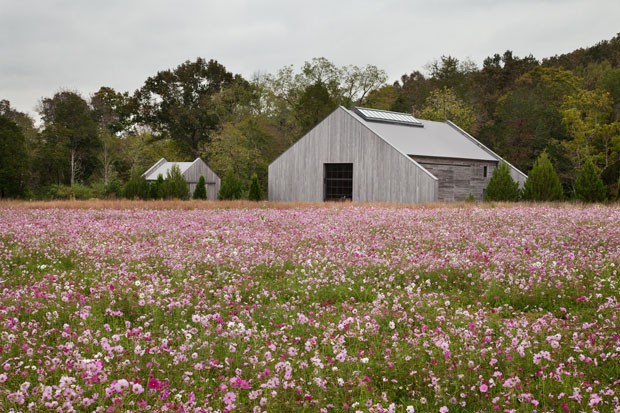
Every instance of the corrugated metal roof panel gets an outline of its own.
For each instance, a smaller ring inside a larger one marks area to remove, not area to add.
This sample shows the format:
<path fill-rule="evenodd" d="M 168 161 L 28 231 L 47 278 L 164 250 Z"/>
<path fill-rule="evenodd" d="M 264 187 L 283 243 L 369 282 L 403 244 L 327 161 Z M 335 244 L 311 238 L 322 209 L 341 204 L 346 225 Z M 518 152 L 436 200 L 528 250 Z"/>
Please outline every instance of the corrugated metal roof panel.
<path fill-rule="evenodd" d="M 417 119 L 424 127 L 415 127 L 394 123 L 384 123 L 368 121 L 351 109 L 350 113 L 383 139 L 402 152 L 411 155 L 448 158 L 467 159 L 498 161 L 498 159 L 487 152 L 447 123 Z"/>

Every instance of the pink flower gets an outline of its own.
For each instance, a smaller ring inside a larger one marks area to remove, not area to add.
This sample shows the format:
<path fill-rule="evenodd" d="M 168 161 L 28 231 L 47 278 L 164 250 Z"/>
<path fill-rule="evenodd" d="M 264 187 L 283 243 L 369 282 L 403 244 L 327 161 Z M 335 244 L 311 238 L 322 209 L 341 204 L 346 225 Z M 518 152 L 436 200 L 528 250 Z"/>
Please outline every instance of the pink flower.
<path fill-rule="evenodd" d="M 593 407 L 600 403 L 602 400 L 602 398 L 596 393 L 590 395 L 589 403 L 589 407 Z"/>
<path fill-rule="evenodd" d="M 233 404 L 236 400 L 236 394 L 232 392 L 229 392 L 225 394 L 223 398 L 223 402 L 228 405 L 229 405 Z"/>
<path fill-rule="evenodd" d="M 143 393 L 144 389 L 142 385 L 138 383 L 134 383 L 132 386 L 132 392 L 135 394 L 139 394 Z"/>
<path fill-rule="evenodd" d="M 442 406 L 439 410 L 440 413 L 448 413 L 449 411 L 448 407 L 446 406 Z"/>
<path fill-rule="evenodd" d="M 150 379 L 147 384 L 147 386 L 149 389 L 153 389 L 155 390 L 159 389 L 162 385 L 162 383 L 156 379 Z"/>
<path fill-rule="evenodd" d="M 480 392 L 485 393 L 488 391 L 488 385 L 486 383 L 482 383 L 484 384 L 481 384 L 479 388 Z"/>

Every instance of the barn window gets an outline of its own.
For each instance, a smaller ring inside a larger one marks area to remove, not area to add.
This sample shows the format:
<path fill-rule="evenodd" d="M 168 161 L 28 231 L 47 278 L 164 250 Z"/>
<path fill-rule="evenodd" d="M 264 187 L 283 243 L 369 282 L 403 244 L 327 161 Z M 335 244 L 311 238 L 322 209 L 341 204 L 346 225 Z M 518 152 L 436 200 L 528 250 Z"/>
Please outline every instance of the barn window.
<path fill-rule="evenodd" d="M 485 177 L 486 178 L 488 174 L 488 166 L 484 165 L 486 166 L 483 166 L 483 177 Z"/>
<path fill-rule="evenodd" d="M 324 164 L 324 201 L 345 200 L 352 200 L 353 174 L 353 163 L 330 163 L 328 164 Z"/>

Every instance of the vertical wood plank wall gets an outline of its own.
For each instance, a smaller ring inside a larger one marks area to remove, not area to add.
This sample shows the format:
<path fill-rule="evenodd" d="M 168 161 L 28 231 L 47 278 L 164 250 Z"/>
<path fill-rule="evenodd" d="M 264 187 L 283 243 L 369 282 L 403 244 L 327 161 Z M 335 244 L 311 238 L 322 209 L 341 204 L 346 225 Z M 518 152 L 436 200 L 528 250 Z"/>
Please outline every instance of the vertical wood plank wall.
<path fill-rule="evenodd" d="M 438 183 L 436 179 L 411 159 L 394 148 L 376 135 L 342 108 L 340 107 L 271 164 L 268 173 L 268 196 L 270 201 L 292 201 L 319 202 L 324 200 L 324 163 L 353 163 L 353 202 L 383 202 L 410 203 L 431 202 L 437 200 Z"/>
<path fill-rule="evenodd" d="M 484 200 L 484 192 L 493 173 L 499 161 L 489 161 L 465 159 L 441 158 L 413 156 L 411 157 L 439 179 L 438 197 L 438 201 L 464 201 L 471 195 L 477 200 Z M 484 174 L 484 167 L 487 166 L 487 174 L 485 178 Z"/>
<path fill-rule="evenodd" d="M 190 194 L 192 196 L 201 175 L 205 177 L 207 193 L 207 199 L 212 200 L 216 200 L 221 184 L 221 180 L 208 166 L 205 162 L 198 158 L 183 174 L 189 186 Z"/>

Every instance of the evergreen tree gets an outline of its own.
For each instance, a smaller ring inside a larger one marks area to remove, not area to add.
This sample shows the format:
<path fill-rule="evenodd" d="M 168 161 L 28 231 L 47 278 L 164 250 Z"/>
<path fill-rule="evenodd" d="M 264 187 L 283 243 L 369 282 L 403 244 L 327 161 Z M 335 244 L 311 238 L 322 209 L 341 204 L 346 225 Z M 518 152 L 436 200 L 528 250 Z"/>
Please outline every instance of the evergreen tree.
<path fill-rule="evenodd" d="M 193 193 L 193 199 L 203 199 L 203 200 L 207 199 L 206 184 L 205 178 L 201 175 Z"/>
<path fill-rule="evenodd" d="M 606 200 L 606 188 L 602 180 L 597 172 L 596 167 L 592 161 L 588 158 L 579 172 L 575 184 L 575 194 L 577 199 L 583 202 L 601 202 Z"/>
<path fill-rule="evenodd" d="M 139 173 L 134 172 L 131 177 L 126 183 L 123 189 L 123 194 L 125 198 L 132 199 L 136 199 L 136 198 L 144 200 L 149 198 L 149 184 L 145 177 Z"/>
<path fill-rule="evenodd" d="M 254 173 L 251 178 L 251 182 L 249 192 L 249 197 L 248 195 L 249 200 L 255 201 L 259 201 L 262 199 L 262 195 L 260 186 L 258 181 L 258 177 L 256 173 Z"/>
<path fill-rule="evenodd" d="M 156 181 L 150 183 L 150 188 L 149 199 L 162 199 L 166 198 L 166 187 L 164 182 L 164 178 L 162 174 L 159 174 Z"/>
<path fill-rule="evenodd" d="M 553 201 L 562 200 L 563 196 L 563 190 L 558 176 L 546 151 L 543 151 L 535 161 L 533 166 L 524 185 L 523 199 L 533 201 Z"/>
<path fill-rule="evenodd" d="M 241 199 L 243 190 L 241 182 L 235 174 L 230 170 L 225 176 L 222 182 L 218 196 L 218 200 L 226 200 Z"/>
<path fill-rule="evenodd" d="M 178 165 L 174 164 L 168 172 L 167 176 L 164 181 L 165 194 L 164 199 L 179 199 L 188 200 L 190 195 L 188 187 L 187 182 L 183 176 Z"/>
<path fill-rule="evenodd" d="M 519 191 L 518 183 L 514 181 L 510 175 L 510 169 L 506 163 L 502 162 L 494 171 L 485 192 L 485 200 L 490 201 L 518 201 Z"/>

